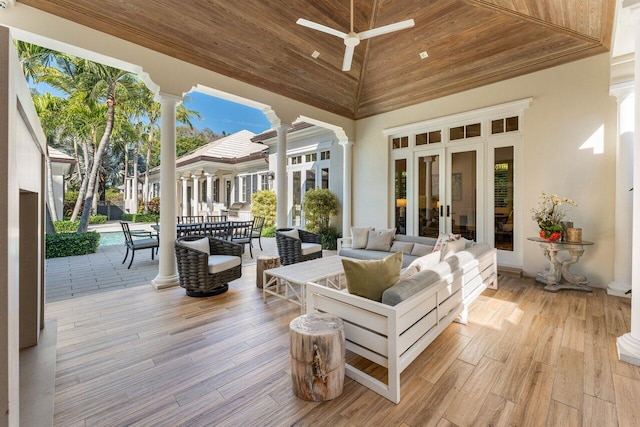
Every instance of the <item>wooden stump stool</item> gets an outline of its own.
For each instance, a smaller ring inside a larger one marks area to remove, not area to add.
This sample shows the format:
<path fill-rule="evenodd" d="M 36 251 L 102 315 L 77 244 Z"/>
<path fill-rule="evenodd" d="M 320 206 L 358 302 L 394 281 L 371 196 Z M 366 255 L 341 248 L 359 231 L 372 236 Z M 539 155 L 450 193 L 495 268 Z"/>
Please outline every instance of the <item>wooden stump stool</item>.
<path fill-rule="evenodd" d="M 292 384 L 295 395 L 302 399 L 312 401 L 323 401 L 333 399 L 341 394 L 343 389 L 345 369 L 345 339 L 343 322 L 340 318 L 325 314 L 301 315 L 290 322 L 290 332 Z"/>
<path fill-rule="evenodd" d="M 263 288 L 264 274 L 263 276 L 264 270 L 275 268 L 280 266 L 280 260 L 279 256 L 264 255 L 260 255 L 257 259 L 257 267 L 256 284 L 258 288 Z"/>

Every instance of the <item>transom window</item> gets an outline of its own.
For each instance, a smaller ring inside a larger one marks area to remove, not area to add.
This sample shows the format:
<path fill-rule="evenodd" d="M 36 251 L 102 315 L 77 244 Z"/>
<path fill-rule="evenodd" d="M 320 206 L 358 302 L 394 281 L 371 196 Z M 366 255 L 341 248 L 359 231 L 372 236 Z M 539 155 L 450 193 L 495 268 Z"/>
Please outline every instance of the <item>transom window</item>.
<path fill-rule="evenodd" d="M 422 145 L 439 143 L 442 142 L 442 130 L 437 130 L 435 131 L 427 132 L 416 135 L 416 146 Z"/>
<path fill-rule="evenodd" d="M 451 141 L 481 136 L 481 123 L 475 123 L 461 126 L 453 127 L 449 129 L 450 133 L 449 138 Z"/>
<path fill-rule="evenodd" d="M 491 134 L 493 135 L 508 132 L 513 132 L 519 130 L 519 116 L 509 117 L 500 119 L 492 120 L 491 123 Z"/>
<path fill-rule="evenodd" d="M 392 148 L 394 149 L 407 148 L 409 145 L 409 140 L 408 136 L 402 136 L 404 137 L 393 138 L 392 141 Z"/>

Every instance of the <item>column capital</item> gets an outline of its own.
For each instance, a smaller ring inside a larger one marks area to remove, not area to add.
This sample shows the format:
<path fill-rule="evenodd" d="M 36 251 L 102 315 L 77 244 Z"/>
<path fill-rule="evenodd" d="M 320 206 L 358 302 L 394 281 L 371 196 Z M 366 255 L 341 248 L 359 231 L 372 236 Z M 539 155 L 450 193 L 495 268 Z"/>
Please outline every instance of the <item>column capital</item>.
<path fill-rule="evenodd" d="M 158 102 L 167 102 L 172 101 L 176 103 L 176 105 L 177 105 L 182 102 L 183 98 L 182 96 L 160 91 L 157 95 L 156 93 L 155 100 Z"/>
<path fill-rule="evenodd" d="M 347 140 L 340 140 L 339 143 L 339 145 L 343 146 L 344 148 L 349 147 L 353 147 L 354 143 L 354 142 Z"/>
<path fill-rule="evenodd" d="M 634 92 L 634 81 L 628 81 L 611 85 L 610 88 L 609 94 L 616 97 L 618 103 L 622 102 L 625 98 Z"/>
<path fill-rule="evenodd" d="M 183 182 L 185 181 L 189 181 L 187 180 L 192 179 L 188 176 L 180 176 L 179 179 L 183 181 Z"/>

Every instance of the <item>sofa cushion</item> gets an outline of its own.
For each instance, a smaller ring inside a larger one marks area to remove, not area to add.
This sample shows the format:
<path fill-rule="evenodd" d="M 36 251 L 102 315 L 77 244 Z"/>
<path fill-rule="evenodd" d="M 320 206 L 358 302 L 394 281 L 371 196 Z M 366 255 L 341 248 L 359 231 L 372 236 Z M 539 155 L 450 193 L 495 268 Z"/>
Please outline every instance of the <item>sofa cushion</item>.
<path fill-rule="evenodd" d="M 434 252 L 434 246 L 431 246 L 418 243 L 415 243 L 412 251 L 411 254 L 412 255 L 420 257 L 428 254 Z"/>
<path fill-rule="evenodd" d="M 396 252 L 401 252 L 405 254 L 412 254 L 412 251 L 414 247 L 415 243 L 411 242 L 410 242 L 393 241 L 390 251 L 391 252 L 395 253 Z"/>
<path fill-rule="evenodd" d="M 280 234 L 300 240 L 298 229 L 291 229 L 293 230 L 283 231 L 278 231 Z"/>
<path fill-rule="evenodd" d="M 301 255 L 308 255 L 322 250 L 322 246 L 321 244 L 313 243 L 308 243 L 302 242 L 301 245 Z"/>
<path fill-rule="evenodd" d="M 373 230 L 369 231 L 367 244 L 365 249 L 370 250 L 390 251 L 391 244 L 394 238 L 395 234 L 395 229 L 383 229 L 381 230 Z"/>
<path fill-rule="evenodd" d="M 351 227 L 352 243 L 352 249 L 362 249 L 366 247 L 368 239 L 368 235 L 370 230 L 374 230 L 374 228 L 361 228 Z"/>
<path fill-rule="evenodd" d="M 425 269 L 414 274 L 399 281 L 393 286 L 385 290 L 382 295 L 382 303 L 389 305 L 394 306 L 407 299 L 438 281 L 440 277 L 437 273 L 431 270 Z"/>
<path fill-rule="evenodd" d="M 209 237 L 204 238 L 192 241 L 180 241 L 180 245 L 203 252 L 210 256 L 210 252 Z"/>
<path fill-rule="evenodd" d="M 412 242 L 430 246 L 434 246 L 437 240 L 437 239 L 430 237 L 406 235 L 398 234 L 393 238 L 397 241 L 408 242 Z"/>
<path fill-rule="evenodd" d="M 391 255 L 381 260 L 355 260 L 343 259 L 342 261 L 349 293 L 370 299 L 380 302 L 384 291 L 395 284 L 399 279 L 402 260 L 402 253 L 399 252 Z"/>
<path fill-rule="evenodd" d="M 208 269 L 210 274 L 213 274 L 221 272 L 237 266 L 241 264 L 241 257 L 228 255 L 211 255 L 208 259 Z"/>

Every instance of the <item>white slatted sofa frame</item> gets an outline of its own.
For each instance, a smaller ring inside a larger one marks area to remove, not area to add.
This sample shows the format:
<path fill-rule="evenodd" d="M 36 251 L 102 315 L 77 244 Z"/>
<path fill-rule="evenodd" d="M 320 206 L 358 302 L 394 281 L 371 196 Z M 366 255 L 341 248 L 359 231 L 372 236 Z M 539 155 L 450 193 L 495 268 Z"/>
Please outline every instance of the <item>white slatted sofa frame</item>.
<path fill-rule="evenodd" d="M 341 317 L 345 323 L 346 349 L 388 369 L 387 384 L 347 363 L 345 367 L 346 375 L 396 404 L 400 402 L 400 375 L 453 320 L 466 324 L 467 319 L 466 312 L 471 301 L 483 292 L 491 284 L 493 288 L 497 283 L 496 251 L 493 249 L 478 259 L 473 260 L 445 276 L 429 287 L 395 306 L 391 306 L 313 283 L 307 283 L 306 290 L 307 313 L 324 312 Z"/>

